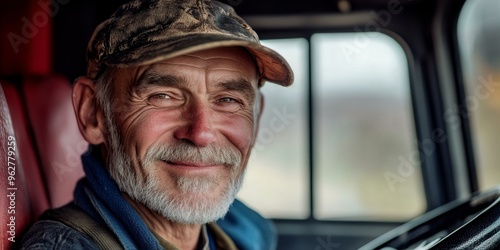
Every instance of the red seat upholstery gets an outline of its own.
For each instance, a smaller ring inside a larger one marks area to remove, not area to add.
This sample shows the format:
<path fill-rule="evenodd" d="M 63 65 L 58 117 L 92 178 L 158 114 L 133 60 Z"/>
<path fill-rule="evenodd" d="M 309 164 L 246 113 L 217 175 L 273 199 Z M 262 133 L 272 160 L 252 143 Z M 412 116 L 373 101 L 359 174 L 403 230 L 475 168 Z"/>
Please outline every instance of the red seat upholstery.
<path fill-rule="evenodd" d="M 9 225 L 11 220 L 9 211 L 15 211 L 14 231 L 0 230 L 2 237 L 0 249 L 10 249 L 13 243 L 8 238 L 15 235 L 12 239 L 18 242 L 25 229 L 45 210 L 50 207 L 58 207 L 72 200 L 75 184 L 84 174 L 81 165 L 80 155 L 88 148 L 88 144 L 81 135 L 78 129 L 72 106 L 70 84 L 65 78 L 54 76 L 48 77 L 27 77 L 21 87 L 21 96 L 14 85 L 2 81 L 0 93 L 0 188 L 9 192 L 15 192 L 15 208 L 9 208 L 10 197 L 2 195 L 0 199 L 1 216 L 0 221 L 3 225 Z M 8 181 L 9 176 L 8 161 L 15 163 L 15 189 L 11 190 Z M 15 138 L 16 148 L 8 148 L 9 138 Z M 15 152 L 10 154 L 16 158 L 9 158 L 9 152 Z"/>
<path fill-rule="evenodd" d="M 40 164 L 34 149 L 33 139 L 30 135 L 30 128 L 25 111 L 24 113 L 25 108 L 15 87 L 11 84 L 2 84 L 9 108 L 16 137 L 17 144 L 19 151 L 19 156 L 22 160 L 22 167 L 27 181 L 26 186 L 30 195 L 31 205 L 31 211 L 33 218 L 37 217 L 45 210 L 49 207 L 49 202 L 43 175 L 40 169 Z"/>
<path fill-rule="evenodd" d="M 29 119 L 31 123 L 38 153 L 48 192 L 51 207 L 57 207 L 63 205 L 73 199 L 73 190 L 77 181 L 84 175 L 81 163 L 81 154 L 87 150 L 88 144 L 81 135 L 78 128 L 72 106 L 71 92 L 71 87 L 69 82 L 65 78 L 57 76 L 49 77 L 33 77 L 26 79 L 23 85 L 23 91 Z"/>
<path fill-rule="evenodd" d="M 77 180 L 84 175 L 81 167 L 80 154 L 87 149 L 87 144 L 79 133 L 72 108 L 70 83 L 65 78 L 48 76 L 52 73 L 52 18 L 54 9 L 44 5 L 52 1 L 25 0 L 21 1 L 0 1 L 0 36 L 6 39 L 0 39 L 0 77 L 22 77 L 26 81 L 13 84 L 0 80 L 3 89 L 0 93 L 0 185 L 2 195 L 0 199 L 0 222 L 3 226 L 1 231 L 0 249 L 11 249 L 12 243 L 9 239 L 10 233 L 5 228 L 10 223 L 9 206 L 10 198 L 4 195 L 8 187 L 8 136 L 15 136 L 17 144 L 16 153 L 16 189 L 15 227 L 16 241 L 20 239 L 22 233 L 45 209 L 62 205 L 73 198 L 72 192 Z M 47 77 L 29 77 L 33 75 L 44 75 Z M 43 16 L 47 17 L 46 22 L 38 18 Z M 37 25 L 43 21 L 43 25 Z"/>
<path fill-rule="evenodd" d="M 18 148 L 18 140 L 17 135 L 14 131 L 14 128 L 5 96 L 2 87 L 0 87 L 0 167 L 0 188 L 2 193 L 0 207 L 0 220 L 2 224 L 2 229 L 0 232 L 2 238 L 0 249 L 10 249 L 15 242 L 19 242 L 21 233 L 30 223 L 33 219 L 30 209 L 30 202 L 28 189 L 26 186 L 26 181 L 23 174 L 23 162 L 20 156 Z"/>

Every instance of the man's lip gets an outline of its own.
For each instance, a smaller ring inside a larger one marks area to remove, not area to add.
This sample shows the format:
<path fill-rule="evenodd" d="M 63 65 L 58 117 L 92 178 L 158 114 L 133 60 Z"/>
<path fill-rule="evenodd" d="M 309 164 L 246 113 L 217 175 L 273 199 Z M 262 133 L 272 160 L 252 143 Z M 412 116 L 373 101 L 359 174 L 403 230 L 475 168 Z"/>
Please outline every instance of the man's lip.
<path fill-rule="evenodd" d="M 196 162 L 174 161 L 162 161 L 168 164 L 173 166 L 184 167 L 196 167 L 200 168 L 205 167 L 212 167 L 221 166 L 218 164 L 209 164 Z"/>

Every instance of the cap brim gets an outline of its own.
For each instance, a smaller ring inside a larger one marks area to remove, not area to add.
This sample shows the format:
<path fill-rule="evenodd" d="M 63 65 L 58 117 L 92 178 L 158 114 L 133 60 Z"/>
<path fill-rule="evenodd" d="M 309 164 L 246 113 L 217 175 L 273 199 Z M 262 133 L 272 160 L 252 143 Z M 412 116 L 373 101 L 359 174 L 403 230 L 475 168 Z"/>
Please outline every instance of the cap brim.
<path fill-rule="evenodd" d="M 180 38 L 178 37 L 149 43 L 145 46 L 130 49 L 116 53 L 103 60 L 104 65 L 122 68 L 134 66 L 138 66 L 150 64 L 179 56 L 185 54 L 208 49 L 220 47 L 239 46 L 247 48 L 250 53 L 254 55 L 260 71 L 262 78 L 268 81 L 279 84 L 283 86 L 288 86 L 292 84 L 294 79 L 293 72 L 288 63 L 283 57 L 273 50 L 258 43 L 240 39 L 236 37 L 218 34 L 194 34 Z M 98 68 L 98 65 L 94 65 Z"/>

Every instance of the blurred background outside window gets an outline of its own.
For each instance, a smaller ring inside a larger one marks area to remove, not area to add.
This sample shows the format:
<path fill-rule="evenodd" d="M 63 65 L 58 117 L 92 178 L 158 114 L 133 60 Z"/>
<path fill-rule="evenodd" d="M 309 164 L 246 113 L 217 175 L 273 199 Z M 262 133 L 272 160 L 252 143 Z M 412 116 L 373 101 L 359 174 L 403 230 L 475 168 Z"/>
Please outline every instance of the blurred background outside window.
<path fill-rule="evenodd" d="M 500 184 L 500 63 L 500 0 L 481 0 L 479 1 L 467 1 L 464 6 L 460 15 L 458 26 L 458 38 L 463 72 L 465 81 L 466 101 L 474 148 L 474 153 L 478 176 L 480 189 L 484 190 Z"/>
<path fill-rule="evenodd" d="M 238 197 L 265 215 L 272 218 L 305 219 L 311 215 L 320 220 L 336 219 L 365 220 L 407 220 L 423 212 L 426 206 L 420 169 L 419 155 L 414 126 L 407 59 L 402 48 L 395 40 L 383 33 L 346 33 L 315 34 L 310 40 L 296 39 L 267 40 L 263 43 L 279 52 L 290 62 L 296 77 L 294 85 L 288 89 L 268 83 L 262 88 L 265 98 L 265 111 L 261 120 L 259 136 L 247 170 L 246 180 Z M 310 157 L 313 161 L 314 211 L 310 211 Z M 313 145 L 309 143 L 309 97 L 313 103 Z M 309 85 L 309 63 L 312 63 L 312 84 Z M 314 153 L 311 157 L 308 150 L 313 146 Z M 308 54 L 311 45 L 311 61 Z M 361 43 L 360 36 L 366 39 Z"/>

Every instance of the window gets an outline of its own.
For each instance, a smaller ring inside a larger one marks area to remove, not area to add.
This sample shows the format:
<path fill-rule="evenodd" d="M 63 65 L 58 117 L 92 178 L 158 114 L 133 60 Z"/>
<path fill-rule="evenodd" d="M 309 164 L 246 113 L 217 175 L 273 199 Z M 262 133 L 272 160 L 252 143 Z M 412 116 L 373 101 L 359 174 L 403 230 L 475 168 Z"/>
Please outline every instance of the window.
<path fill-rule="evenodd" d="M 465 100 L 470 118 L 470 123 L 480 189 L 490 188 L 500 183 L 500 169 L 498 165 L 500 158 L 499 150 L 500 146 L 500 46 L 500 16 L 497 12 L 500 8 L 500 0 L 483 0 L 481 1 L 467 1 L 464 6 L 459 18 L 458 29 L 458 38 L 466 93 Z"/>
<path fill-rule="evenodd" d="M 310 40 L 296 39 L 266 40 L 264 44 L 278 51 L 289 61 L 296 75 L 295 84 L 288 89 L 272 84 L 267 84 L 263 87 L 266 103 L 265 112 L 261 120 L 259 137 L 247 170 L 246 180 L 239 197 L 266 216 L 274 218 L 302 219 L 310 217 L 321 220 L 336 219 L 365 220 L 407 220 L 423 212 L 425 207 L 419 158 L 414 126 L 407 61 L 402 47 L 391 38 L 380 33 L 333 33 L 313 35 Z M 310 143 L 309 111 L 312 107 L 312 145 Z M 313 170 L 313 190 L 311 190 L 309 168 Z M 311 84 L 309 84 L 309 63 L 312 63 Z M 360 44 L 359 36 L 364 36 L 366 43 Z M 309 62 L 309 45 L 312 54 Z M 313 200 L 313 211 L 309 211 Z M 308 155 L 312 147 L 313 155 Z"/>
<path fill-rule="evenodd" d="M 381 219 L 408 219 L 422 212 L 424 208 L 424 201 L 414 126 L 407 61 L 403 49 L 391 38 L 380 33 L 345 33 L 343 34 L 317 34 L 312 37 L 314 90 L 315 102 L 315 172 L 314 181 L 317 189 L 314 216 L 321 219 L 336 218 Z M 357 38 L 362 34 L 367 40 L 361 44 Z"/>

